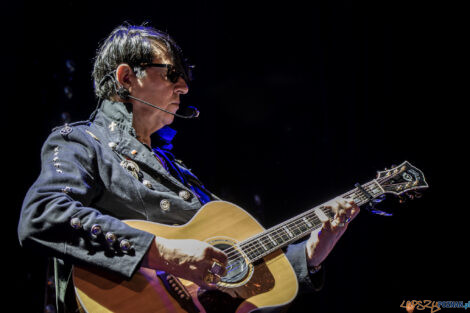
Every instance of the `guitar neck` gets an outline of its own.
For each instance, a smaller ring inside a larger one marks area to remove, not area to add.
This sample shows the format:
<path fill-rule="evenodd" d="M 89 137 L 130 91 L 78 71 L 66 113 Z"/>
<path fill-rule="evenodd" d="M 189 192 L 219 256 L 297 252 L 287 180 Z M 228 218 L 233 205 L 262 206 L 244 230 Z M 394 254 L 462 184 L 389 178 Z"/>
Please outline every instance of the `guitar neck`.
<path fill-rule="evenodd" d="M 320 217 L 332 219 L 334 214 L 331 209 L 322 204 L 311 209 L 305 212 L 252 237 L 238 244 L 239 247 L 252 263 L 253 262 L 273 252 L 290 244 L 307 235 L 314 230 L 320 228 L 322 224 Z M 352 200 L 359 206 L 363 205 L 371 200 L 365 193 L 375 198 L 385 193 L 376 179 L 371 181 L 340 196 Z"/>

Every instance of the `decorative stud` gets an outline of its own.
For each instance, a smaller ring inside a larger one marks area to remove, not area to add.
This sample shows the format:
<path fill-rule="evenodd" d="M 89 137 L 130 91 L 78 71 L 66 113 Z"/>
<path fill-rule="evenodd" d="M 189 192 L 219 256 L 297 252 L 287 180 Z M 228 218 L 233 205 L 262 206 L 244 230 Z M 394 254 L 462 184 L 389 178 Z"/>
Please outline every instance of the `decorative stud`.
<path fill-rule="evenodd" d="M 93 236 L 97 236 L 101 234 L 102 233 L 102 229 L 100 225 L 98 224 L 94 224 L 91 228 L 91 230 L 90 231 Z"/>
<path fill-rule="evenodd" d="M 120 247 L 122 251 L 129 251 L 132 247 L 131 243 L 126 239 L 122 239 L 120 243 Z"/>
<path fill-rule="evenodd" d="M 110 125 L 107 127 L 111 130 L 109 131 L 113 131 L 112 132 L 116 129 L 115 128 L 117 125 L 113 120 Z"/>
<path fill-rule="evenodd" d="M 65 124 L 63 128 L 60 130 L 60 134 L 64 136 L 65 136 L 71 133 L 73 129 L 67 124 Z"/>
<path fill-rule="evenodd" d="M 163 211 L 168 211 L 170 208 L 170 203 L 167 199 L 163 199 L 162 201 L 161 199 L 160 206 Z"/>
<path fill-rule="evenodd" d="M 109 142 L 108 145 L 112 150 L 115 150 L 117 146 L 117 143 L 113 142 Z"/>
<path fill-rule="evenodd" d="M 146 180 L 143 180 L 143 185 L 150 189 L 153 189 L 153 186 L 150 181 Z"/>
<path fill-rule="evenodd" d="M 78 218 L 76 217 L 71 219 L 70 224 L 74 229 L 80 229 L 81 227 L 81 220 Z"/>
<path fill-rule="evenodd" d="M 140 169 L 139 167 L 134 161 L 130 160 L 124 160 L 119 164 L 128 171 L 137 179 L 139 179 L 139 175 Z"/>
<path fill-rule="evenodd" d="M 181 190 L 178 195 L 184 200 L 186 201 L 186 200 L 190 199 L 191 195 L 187 190 Z"/>
<path fill-rule="evenodd" d="M 110 232 L 108 232 L 107 234 L 106 232 L 105 238 L 108 243 L 113 244 L 116 240 L 116 235 L 114 233 Z"/>
<path fill-rule="evenodd" d="M 66 194 L 70 193 L 71 191 L 71 187 L 67 186 L 65 187 L 61 190 L 61 191 Z"/>

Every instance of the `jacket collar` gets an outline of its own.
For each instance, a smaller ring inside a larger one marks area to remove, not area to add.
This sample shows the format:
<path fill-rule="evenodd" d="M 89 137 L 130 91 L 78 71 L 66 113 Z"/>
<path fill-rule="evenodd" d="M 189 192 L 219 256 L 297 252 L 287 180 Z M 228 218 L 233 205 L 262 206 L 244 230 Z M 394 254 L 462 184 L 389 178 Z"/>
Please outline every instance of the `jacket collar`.
<path fill-rule="evenodd" d="M 110 129 L 116 128 L 128 133 L 135 137 L 136 137 L 136 132 L 132 125 L 133 118 L 132 105 L 131 103 L 116 102 L 108 100 L 103 100 L 97 110 L 95 119 L 100 120 L 104 120 L 105 125 Z M 172 141 L 175 136 L 177 131 L 165 125 L 164 127 L 155 132 L 152 136 L 152 140 L 153 146 L 158 147 L 164 150 L 170 150 L 173 148 Z"/>

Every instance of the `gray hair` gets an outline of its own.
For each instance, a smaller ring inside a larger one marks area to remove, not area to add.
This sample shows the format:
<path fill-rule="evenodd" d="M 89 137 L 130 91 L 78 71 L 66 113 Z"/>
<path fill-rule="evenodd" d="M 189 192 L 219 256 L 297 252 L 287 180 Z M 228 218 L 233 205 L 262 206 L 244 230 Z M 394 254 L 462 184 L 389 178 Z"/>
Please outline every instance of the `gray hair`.
<path fill-rule="evenodd" d="M 152 63 L 155 56 L 155 47 L 170 56 L 172 61 L 181 72 L 186 72 L 186 61 L 183 57 L 181 48 L 176 43 L 167 33 L 148 26 L 136 26 L 127 24 L 123 24 L 115 28 L 107 38 L 103 41 L 98 49 L 94 62 L 93 74 L 95 95 L 99 98 L 107 99 L 116 94 L 116 83 L 114 78 L 115 72 L 119 64 L 126 63 L 135 71 L 138 76 L 143 76 L 144 72 L 140 65 L 147 63 Z"/>

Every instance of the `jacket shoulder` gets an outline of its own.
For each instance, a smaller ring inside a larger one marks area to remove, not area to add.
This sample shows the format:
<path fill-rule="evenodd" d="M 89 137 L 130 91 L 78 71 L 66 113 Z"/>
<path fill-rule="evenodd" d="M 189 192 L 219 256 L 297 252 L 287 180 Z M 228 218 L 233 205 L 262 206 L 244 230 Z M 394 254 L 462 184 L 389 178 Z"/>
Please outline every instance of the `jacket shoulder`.
<path fill-rule="evenodd" d="M 99 138 L 90 130 L 92 123 L 89 121 L 79 121 L 72 123 L 67 123 L 63 125 L 53 128 L 50 134 L 46 140 L 43 147 L 53 145 L 60 145 L 79 144 L 83 146 L 87 146 L 91 148 L 93 146 L 100 142 Z"/>

